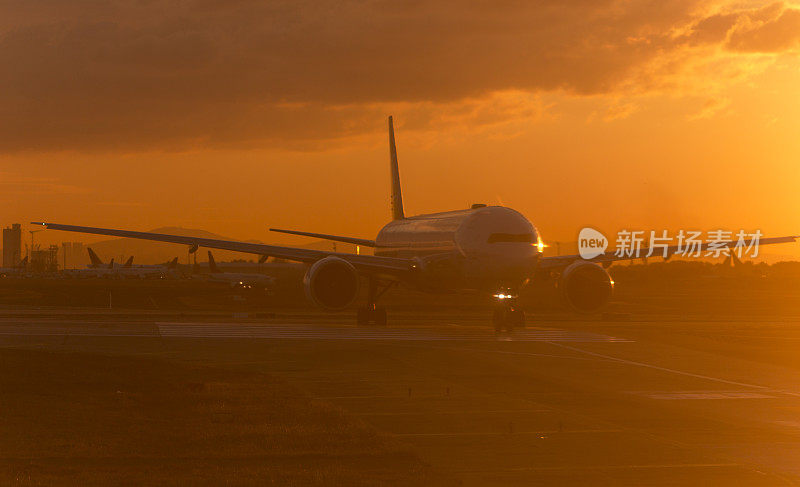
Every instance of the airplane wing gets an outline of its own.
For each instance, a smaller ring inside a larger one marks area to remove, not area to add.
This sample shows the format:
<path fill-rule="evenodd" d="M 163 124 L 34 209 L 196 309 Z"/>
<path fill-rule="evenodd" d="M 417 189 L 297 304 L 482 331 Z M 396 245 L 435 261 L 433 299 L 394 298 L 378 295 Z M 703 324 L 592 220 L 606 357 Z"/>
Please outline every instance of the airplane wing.
<path fill-rule="evenodd" d="M 372 240 L 332 235 L 290 230 L 270 228 L 269 231 L 288 234 L 312 237 L 327 240 L 343 242 L 368 247 L 376 247 L 376 242 Z"/>
<path fill-rule="evenodd" d="M 278 258 L 305 263 L 311 263 L 325 257 L 332 256 L 338 257 L 350 263 L 360 272 L 367 274 L 390 276 L 396 278 L 401 278 L 415 270 L 416 266 L 415 262 L 410 259 L 351 254 L 254 243 L 162 234 L 156 233 L 79 226 L 42 222 L 31 222 L 31 224 L 40 225 L 48 229 L 148 240 L 188 245 L 195 251 L 200 247 L 210 248 L 234 251 Z"/>
<path fill-rule="evenodd" d="M 555 270 L 566 267 L 577 260 L 583 260 L 600 264 L 606 266 L 616 261 L 629 260 L 637 260 L 645 257 L 649 251 L 649 248 L 643 247 L 638 257 L 622 256 L 618 256 L 615 251 L 609 251 L 591 259 L 584 259 L 579 255 L 570 255 L 541 257 L 537 268 L 545 270 Z M 787 236 L 783 237 L 760 238 L 757 242 L 758 246 L 765 245 L 795 242 L 800 236 Z M 663 257 L 665 252 L 667 259 L 678 252 L 682 250 L 679 246 L 675 245 L 664 248 L 655 249 L 651 258 Z M 718 245 L 722 248 L 731 248 L 736 246 L 736 241 L 731 241 Z M 698 246 L 701 253 L 709 250 L 709 242 L 704 242 Z M 745 241 L 746 246 L 750 244 L 750 241 Z"/>

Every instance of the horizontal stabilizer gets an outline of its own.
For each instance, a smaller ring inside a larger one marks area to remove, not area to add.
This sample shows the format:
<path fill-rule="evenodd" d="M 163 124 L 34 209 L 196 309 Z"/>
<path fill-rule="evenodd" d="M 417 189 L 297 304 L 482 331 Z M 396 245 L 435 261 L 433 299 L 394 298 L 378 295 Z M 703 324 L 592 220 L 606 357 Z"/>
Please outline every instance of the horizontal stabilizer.
<path fill-rule="evenodd" d="M 375 247 L 376 245 L 374 240 L 356 238 L 315 233 L 271 228 L 270 231 L 276 232 L 310 237 L 353 244 L 356 245 L 368 247 Z"/>

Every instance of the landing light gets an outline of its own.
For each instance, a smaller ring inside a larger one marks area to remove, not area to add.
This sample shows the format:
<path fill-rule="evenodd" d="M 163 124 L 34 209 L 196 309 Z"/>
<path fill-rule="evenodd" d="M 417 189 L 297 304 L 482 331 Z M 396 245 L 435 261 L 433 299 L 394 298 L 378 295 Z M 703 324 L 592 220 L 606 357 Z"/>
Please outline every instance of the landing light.
<path fill-rule="evenodd" d="M 493 296 L 496 298 L 500 300 L 511 299 L 515 298 L 515 296 L 510 294 L 498 293 L 500 294 L 494 294 Z"/>

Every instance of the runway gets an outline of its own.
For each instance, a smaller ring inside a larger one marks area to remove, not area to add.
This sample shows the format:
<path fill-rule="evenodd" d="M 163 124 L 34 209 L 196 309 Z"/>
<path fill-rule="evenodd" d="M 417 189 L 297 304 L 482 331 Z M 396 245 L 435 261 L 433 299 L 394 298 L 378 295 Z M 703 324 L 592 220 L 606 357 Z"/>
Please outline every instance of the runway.
<path fill-rule="evenodd" d="M 358 328 L 340 319 L 321 323 L 272 320 L 261 322 L 74 320 L 11 319 L 0 322 L 0 345 L 155 357 L 234 370 L 263 372 L 284 379 L 313 400 L 327 403 L 405 445 L 437 470 L 467 485 L 790 485 L 800 483 L 800 363 L 795 347 L 800 337 L 800 321 L 652 321 L 645 323 L 590 321 L 539 321 L 510 335 L 497 335 L 489 328 L 444 317 L 433 320 L 418 319 L 385 328 Z"/>
<path fill-rule="evenodd" d="M 427 328 L 393 327 L 321 326 L 298 324 L 254 325 L 228 323 L 156 323 L 161 337 L 214 338 L 243 338 L 329 340 L 382 340 L 405 341 L 523 341 L 584 342 L 625 342 L 629 340 L 601 334 L 559 329 L 518 329 L 511 333 L 499 334 L 486 327 L 468 326 L 457 326 L 433 329 Z"/>
<path fill-rule="evenodd" d="M 596 333 L 550 328 L 521 328 L 509 333 L 497 333 L 488 327 L 472 326 L 428 327 L 363 327 L 343 325 L 319 325 L 296 323 L 255 324 L 238 322 L 223 323 L 217 322 L 155 322 L 153 327 L 149 324 L 106 322 L 99 323 L 69 322 L 34 322 L 0 322 L 0 336 L 82 336 L 105 337 L 150 337 L 179 338 L 208 338 L 294 339 L 301 340 L 377 340 L 400 341 L 500 341 L 589 342 L 628 342 L 632 340 Z"/>

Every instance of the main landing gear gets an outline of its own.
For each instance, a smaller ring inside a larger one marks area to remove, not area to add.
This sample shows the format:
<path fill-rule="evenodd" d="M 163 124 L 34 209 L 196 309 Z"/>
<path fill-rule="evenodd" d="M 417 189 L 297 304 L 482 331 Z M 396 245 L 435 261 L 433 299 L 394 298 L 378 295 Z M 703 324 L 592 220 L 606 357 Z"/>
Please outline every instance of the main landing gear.
<path fill-rule="evenodd" d="M 367 306 L 358 308 L 356 317 L 357 325 L 362 326 L 370 325 L 379 326 L 387 326 L 387 313 L 385 308 L 377 306 L 377 300 L 390 288 L 397 283 L 394 281 L 390 282 L 379 289 L 379 283 L 376 279 L 370 278 L 369 282 L 367 302 Z"/>
<path fill-rule="evenodd" d="M 387 322 L 387 313 L 385 307 L 367 307 L 358 307 L 357 314 L 357 325 L 362 326 L 370 325 L 379 326 L 386 326 Z"/>
<path fill-rule="evenodd" d="M 492 321 L 496 332 L 500 333 L 505 330 L 510 333 L 515 328 L 525 327 L 525 318 L 523 310 L 516 305 L 516 296 L 502 293 L 495 296 L 497 301 L 493 314 Z"/>

